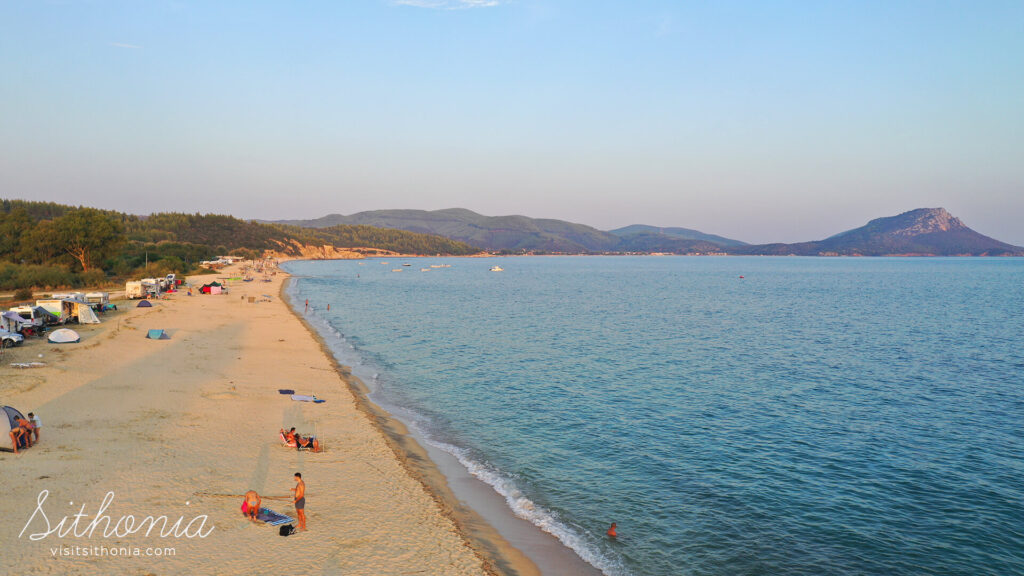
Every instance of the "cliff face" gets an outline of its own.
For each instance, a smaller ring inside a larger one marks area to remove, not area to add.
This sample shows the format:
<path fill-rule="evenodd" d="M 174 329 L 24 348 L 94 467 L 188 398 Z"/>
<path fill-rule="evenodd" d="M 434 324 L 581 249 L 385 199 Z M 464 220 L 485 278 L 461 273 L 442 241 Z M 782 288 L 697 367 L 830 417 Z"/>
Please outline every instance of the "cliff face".
<path fill-rule="evenodd" d="M 368 256 L 399 256 L 395 252 L 373 248 L 339 248 L 332 245 L 325 245 L 321 246 L 302 244 L 295 240 L 287 242 L 277 242 L 280 248 L 265 250 L 263 257 L 277 259 L 307 259 L 320 260 L 343 259 L 362 259 Z"/>

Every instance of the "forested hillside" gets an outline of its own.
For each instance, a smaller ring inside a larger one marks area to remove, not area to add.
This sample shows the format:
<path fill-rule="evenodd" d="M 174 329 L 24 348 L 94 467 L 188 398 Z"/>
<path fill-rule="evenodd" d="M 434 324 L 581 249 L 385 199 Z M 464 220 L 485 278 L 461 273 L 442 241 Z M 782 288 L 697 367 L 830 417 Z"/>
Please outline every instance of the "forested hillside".
<path fill-rule="evenodd" d="M 250 222 L 226 215 L 169 213 L 139 216 L 98 209 L 19 200 L 0 200 L 0 289 L 70 287 L 101 284 L 106 278 L 191 272 L 199 261 L 230 253 L 258 258 L 266 249 L 297 256 L 297 245 L 332 246 L 336 248 L 370 248 L 409 254 L 467 255 L 479 251 L 472 246 L 437 236 L 363 226 L 336 226 L 313 230 L 291 226 Z"/>

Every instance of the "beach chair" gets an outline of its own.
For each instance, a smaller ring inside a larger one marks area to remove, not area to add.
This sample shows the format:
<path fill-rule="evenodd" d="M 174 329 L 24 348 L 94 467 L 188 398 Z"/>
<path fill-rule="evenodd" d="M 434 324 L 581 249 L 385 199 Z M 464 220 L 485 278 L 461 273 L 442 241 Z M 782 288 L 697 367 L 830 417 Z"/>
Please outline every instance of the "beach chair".
<path fill-rule="evenodd" d="M 279 436 L 281 441 L 283 445 L 292 448 L 296 448 L 296 443 L 293 441 L 289 442 L 283 433 L 279 433 Z"/>

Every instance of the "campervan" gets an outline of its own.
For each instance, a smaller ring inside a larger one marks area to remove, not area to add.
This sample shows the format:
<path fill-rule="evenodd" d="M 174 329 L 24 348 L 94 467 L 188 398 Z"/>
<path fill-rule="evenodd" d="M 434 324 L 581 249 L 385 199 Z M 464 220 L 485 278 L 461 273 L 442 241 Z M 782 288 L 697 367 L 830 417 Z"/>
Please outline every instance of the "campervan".
<path fill-rule="evenodd" d="M 86 294 L 82 292 L 64 292 L 62 293 L 54 293 L 50 295 L 50 299 L 73 300 L 81 302 L 86 301 Z"/>
<path fill-rule="evenodd" d="M 52 299 L 42 299 L 36 301 L 36 305 L 46 310 L 46 311 L 59 318 L 60 323 L 67 322 L 72 315 L 74 310 L 74 301 L 68 300 L 50 298 Z"/>
<path fill-rule="evenodd" d="M 142 281 L 127 281 L 125 288 L 125 297 L 128 299 L 136 299 L 145 297 L 146 293 L 144 289 Z"/>
<path fill-rule="evenodd" d="M 110 301 L 108 292 L 92 292 L 86 294 L 85 298 L 91 307 L 99 311 L 103 311 Z"/>
<path fill-rule="evenodd" d="M 43 312 L 37 306 L 18 306 L 10 309 L 10 311 L 16 313 L 26 322 L 33 326 L 43 326 L 47 322 Z"/>
<path fill-rule="evenodd" d="M 145 278 L 141 280 L 144 290 L 147 294 L 158 295 L 162 290 L 162 281 L 155 278 Z"/>

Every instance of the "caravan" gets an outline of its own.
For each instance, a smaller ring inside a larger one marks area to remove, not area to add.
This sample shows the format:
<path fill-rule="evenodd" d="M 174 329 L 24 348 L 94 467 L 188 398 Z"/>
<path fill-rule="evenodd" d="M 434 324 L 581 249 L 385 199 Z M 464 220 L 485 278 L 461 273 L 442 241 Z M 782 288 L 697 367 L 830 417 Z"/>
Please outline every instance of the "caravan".
<path fill-rule="evenodd" d="M 128 299 L 135 299 L 144 298 L 146 294 L 142 281 L 127 281 L 125 289 L 125 297 Z"/>
<path fill-rule="evenodd" d="M 90 292 L 85 295 L 85 298 L 88 304 L 97 312 L 102 312 L 108 308 L 110 304 L 109 292 Z"/>

